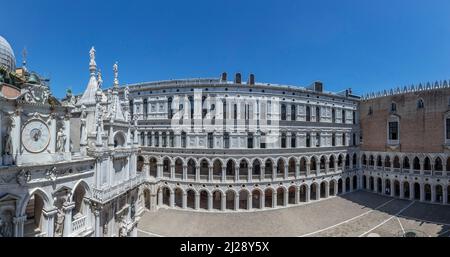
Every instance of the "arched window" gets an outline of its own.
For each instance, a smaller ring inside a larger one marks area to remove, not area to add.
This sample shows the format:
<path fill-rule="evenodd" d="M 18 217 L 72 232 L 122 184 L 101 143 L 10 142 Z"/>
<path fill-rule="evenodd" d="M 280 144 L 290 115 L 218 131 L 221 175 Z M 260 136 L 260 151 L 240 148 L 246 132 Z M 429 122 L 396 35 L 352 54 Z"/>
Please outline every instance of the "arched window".
<path fill-rule="evenodd" d="M 311 121 L 311 110 L 309 106 L 306 106 L 306 121 L 309 122 Z"/>
<path fill-rule="evenodd" d="M 168 100 L 168 109 L 167 107 L 168 111 L 168 118 L 171 119 L 172 119 L 173 115 L 172 101 L 172 97 L 169 97 Z"/>
<path fill-rule="evenodd" d="M 424 108 L 424 103 L 423 99 L 418 99 L 417 104 L 417 108 L 420 109 Z"/>
<path fill-rule="evenodd" d="M 320 108 L 318 105 L 316 108 L 316 122 L 320 122 L 321 120 L 320 112 Z"/>
<path fill-rule="evenodd" d="M 291 106 L 291 120 L 294 121 L 296 120 L 296 107 L 293 103 Z"/>
<path fill-rule="evenodd" d="M 310 133 L 307 133 L 306 136 L 306 147 L 311 147 L 311 138 Z"/>
<path fill-rule="evenodd" d="M 316 147 L 320 147 L 321 143 L 321 138 L 320 133 L 316 133 Z"/>
<path fill-rule="evenodd" d="M 390 111 L 392 112 L 396 112 L 397 110 L 397 104 L 393 102 L 392 101 Z"/>
<path fill-rule="evenodd" d="M 345 146 L 347 145 L 346 134 L 347 133 L 343 133 L 342 136 L 342 145 Z"/>
<path fill-rule="evenodd" d="M 334 108 L 332 110 L 332 123 L 335 123 L 336 119 L 336 112 Z"/>
<path fill-rule="evenodd" d="M 286 116 L 286 104 L 282 104 L 281 107 L 281 120 L 285 121 L 287 117 Z"/>
<path fill-rule="evenodd" d="M 282 133 L 281 138 L 281 148 L 285 148 L 287 147 L 286 138 L 286 133 Z"/>
<path fill-rule="evenodd" d="M 344 110 L 342 110 L 342 123 L 344 123 L 345 125 L 346 121 L 346 111 Z"/>
<path fill-rule="evenodd" d="M 291 136 L 291 148 L 295 148 L 296 146 L 296 133 L 292 133 Z"/>
<path fill-rule="evenodd" d="M 332 146 L 336 146 L 336 134 L 334 133 L 332 133 Z"/>
<path fill-rule="evenodd" d="M 182 148 L 186 148 L 187 142 L 187 137 L 186 132 L 182 132 L 181 135 L 181 146 Z"/>
<path fill-rule="evenodd" d="M 145 99 L 143 101 L 143 109 L 144 119 L 147 119 L 148 113 L 148 101 L 149 100 Z"/>

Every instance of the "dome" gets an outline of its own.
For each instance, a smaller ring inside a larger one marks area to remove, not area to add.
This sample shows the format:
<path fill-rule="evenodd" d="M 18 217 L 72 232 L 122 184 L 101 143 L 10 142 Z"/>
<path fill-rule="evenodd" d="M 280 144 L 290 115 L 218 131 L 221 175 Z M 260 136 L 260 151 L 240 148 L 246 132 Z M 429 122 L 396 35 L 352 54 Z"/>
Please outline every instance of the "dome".
<path fill-rule="evenodd" d="M 0 64 L 1 66 L 5 66 L 8 71 L 14 71 L 16 67 L 16 62 L 14 53 L 9 43 L 1 36 L 0 37 Z"/>

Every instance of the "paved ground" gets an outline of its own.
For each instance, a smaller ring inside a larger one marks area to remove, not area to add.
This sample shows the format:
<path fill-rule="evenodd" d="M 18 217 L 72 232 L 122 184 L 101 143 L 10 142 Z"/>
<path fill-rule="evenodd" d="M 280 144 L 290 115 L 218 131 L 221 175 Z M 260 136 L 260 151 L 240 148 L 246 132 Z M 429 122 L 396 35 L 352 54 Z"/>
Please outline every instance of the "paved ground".
<path fill-rule="evenodd" d="M 382 236 L 399 236 L 410 230 L 420 236 L 450 236 L 450 206 L 435 205 L 396 199 L 361 191 L 306 204 L 282 209 L 263 211 L 255 211 L 235 213 L 212 212 L 198 212 L 181 210 L 161 209 L 156 212 L 146 212 L 139 224 L 138 236 L 172 236 L 193 237 L 216 236 L 319 236 L 367 236 L 371 237 Z"/>

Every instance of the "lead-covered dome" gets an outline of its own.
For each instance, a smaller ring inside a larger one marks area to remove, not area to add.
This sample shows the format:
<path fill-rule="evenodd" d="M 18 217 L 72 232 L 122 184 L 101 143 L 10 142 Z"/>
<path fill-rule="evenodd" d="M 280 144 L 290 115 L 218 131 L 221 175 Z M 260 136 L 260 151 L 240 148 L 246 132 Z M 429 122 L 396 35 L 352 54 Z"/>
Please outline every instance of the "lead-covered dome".
<path fill-rule="evenodd" d="M 0 65 L 5 67 L 8 71 L 15 71 L 16 66 L 16 62 L 14 52 L 11 47 L 9 43 L 1 36 L 0 37 Z"/>

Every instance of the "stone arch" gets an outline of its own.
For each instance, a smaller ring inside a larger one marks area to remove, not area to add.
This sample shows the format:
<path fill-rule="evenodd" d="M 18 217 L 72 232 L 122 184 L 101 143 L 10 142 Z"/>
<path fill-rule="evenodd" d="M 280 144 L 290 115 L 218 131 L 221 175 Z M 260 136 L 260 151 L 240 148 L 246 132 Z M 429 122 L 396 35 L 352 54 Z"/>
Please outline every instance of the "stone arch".
<path fill-rule="evenodd" d="M 277 177 L 282 177 L 284 175 L 285 169 L 285 162 L 284 158 L 279 158 L 277 162 Z"/>
<path fill-rule="evenodd" d="M 319 195 L 320 193 L 320 198 L 324 198 L 328 197 L 328 182 L 326 181 L 322 181 L 320 184 L 320 190 Z"/>
<path fill-rule="evenodd" d="M 113 136 L 114 147 L 125 147 L 127 143 L 127 138 L 124 132 L 119 130 L 120 131 L 116 131 Z"/>
<path fill-rule="evenodd" d="M 427 155 L 424 160 L 424 170 L 429 171 L 431 171 L 431 162 L 429 157 Z"/>
<path fill-rule="evenodd" d="M 176 158 L 175 161 L 175 177 L 178 178 L 183 178 L 183 172 L 184 160 L 181 158 Z"/>
<path fill-rule="evenodd" d="M 289 158 L 288 165 L 288 173 L 292 175 L 293 174 L 295 174 L 296 170 L 296 159 L 294 157 L 290 157 L 292 158 Z"/>
<path fill-rule="evenodd" d="M 411 197 L 410 186 L 409 182 L 408 181 L 404 181 L 403 184 L 403 196 L 407 199 L 409 199 Z"/>
<path fill-rule="evenodd" d="M 137 172 L 141 172 L 143 171 L 144 163 L 145 162 L 144 157 L 139 155 L 138 157 L 137 155 L 136 166 L 136 170 Z"/>
<path fill-rule="evenodd" d="M 210 166 L 209 159 L 205 158 L 202 158 L 200 161 L 200 179 L 205 180 L 207 180 L 209 176 L 209 168 Z"/>
<path fill-rule="evenodd" d="M 188 179 L 195 179 L 196 174 L 198 165 L 197 161 L 193 158 L 189 158 L 187 162 L 187 175 Z"/>
<path fill-rule="evenodd" d="M 394 157 L 393 164 L 394 169 L 400 169 L 401 167 L 399 155 L 398 157 L 397 155 Z"/>
<path fill-rule="evenodd" d="M 249 163 L 250 163 L 248 159 L 244 158 L 242 158 L 239 163 L 239 176 L 242 176 L 244 180 L 245 179 L 248 177 L 249 169 Z"/>
<path fill-rule="evenodd" d="M 157 176 L 157 164 L 158 162 L 156 157 L 150 157 L 149 162 L 149 173 L 150 177 L 152 177 L 156 178 Z"/>
<path fill-rule="evenodd" d="M 250 192 L 246 189 L 241 189 L 239 192 L 239 209 L 248 210 L 249 210 L 249 202 Z"/>
<path fill-rule="evenodd" d="M 336 179 L 335 181 L 334 179 L 330 181 L 329 184 L 329 196 L 335 196 L 336 194 L 336 182 L 337 184 Z"/>
<path fill-rule="evenodd" d="M 370 176 L 369 181 L 369 188 L 371 191 L 375 191 L 374 177 Z"/>
<path fill-rule="evenodd" d="M 258 188 L 254 188 L 252 192 L 252 208 L 255 209 L 262 209 L 262 208 L 264 204 L 263 199 L 263 192 Z"/>
<path fill-rule="evenodd" d="M 299 198 L 300 202 L 307 202 L 308 200 L 308 191 L 309 189 L 307 184 L 302 184 L 301 186 L 300 184 L 299 191 Z"/>
<path fill-rule="evenodd" d="M 163 171 L 162 169 L 163 175 L 165 177 L 170 177 L 170 170 L 171 164 L 172 162 L 170 157 L 163 157 L 162 160 L 162 167 Z"/>
<path fill-rule="evenodd" d="M 273 203 L 273 196 L 274 190 L 271 188 L 269 187 L 264 190 L 265 201 L 264 206 L 264 207 L 269 208 L 274 208 Z"/>
<path fill-rule="evenodd" d="M 437 184 L 436 186 L 435 184 L 435 199 L 431 199 L 435 202 L 439 203 L 443 203 L 443 196 L 444 198 L 443 191 L 443 186 L 441 184 Z"/>
<path fill-rule="evenodd" d="M 315 182 L 311 184 L 310 189 L 310 199 L 313 200 L 318 200 L 319 198 L 320 191 L 319 193 L 318 188 L 318 184 Z"/>
<path fill-rule="evenodd" d="M 279 186 L 281 187 L 278 187 L 276 193 L 277 191 L 277 206 L 285 206 L 285 196 L 286 188 L 283 187 L 283 186 Z"/>
<path fill-rule="evenodd" d="M 183 189 L 180 187 L 176 187 L 174 190 L 174 206 L 177 207 L 182 208 L 183 206 L 183 198 L 185 193 Z"/>
<path fill-rule="evenodd" d="M 36 188 L 26 199 L 24 212 L 24 216 L 26 216 L 26 221 L 24 222 L 24 226 L 23 237 L 34 237 L 43 233 L 47 233 L 46 222 L 43 212 L 44 208 L 45 209 L 49 210 L 50 204 L 50 200 L 45 192 L 39 188 Z M 11 216 L 14 216 L 14 212 L 13 214 L 11 210 Z"/>
<path fill-rule="evenodd" d="M 295 185 L 291 185 L 288 189 L 288 204 L 296 204 L 296 200 L 297 188 Z"/>
<path fill-rule="evenodd" d="M 312 158 L 311 156 L 310 163 L 310 171 L 312 171 L 316 172 L 317 168 L 317 160 L 315 156 L 313 156 Z"/>
<path fill-rule="evenodd" d="M 432 201 L 432 194 L 431 190 L 432 192 L 431 185 L 429 183 L 425 183 L 427 184 L 424 184 L 424 200 L 427 201 Z"/>
<path fill-rule="evenodd" d="M 226 209 L 229 210 L 236 210 L 236 206 L 235 202 L 237 193 L 234 190 L 230 189 L 225 192 L 226 202 Z"/>
<path fill-rule="evenodd" d="M 391 166 L 391 159 L 389 155 L 386 155 L 385 158 L 384 163 L 384 167 L 386 168 L 390 168 Z"/>
<path fill-rule="evenodd" d="M 302 175 L 306 175 L 307 171 L 307 159 L 305 157 L 301 157 L 300 160 L 300 174 Z"/>
<path fill-rule="evenodd" d="M 400 182 L 398 180 L 394 180 L 393 184 L 394 186 L 394 196 L 396 197 L 400 197 Z"/>
<path fill-rule="evenodd" d="M 434 170 L 437 171 L 443 171 L 443 165 L 441 157 L 437 156 L 434 161 Z"/>
<path fill-rule="evenodd" d="M 413 162 L 413 169 L 416 170 L 420 170 L 420 161 L 418 157 L 416 157 L 418 156 L 414 157 Z"/>
<path fill-rule="evenodd" d="M 320 162 L 319 166 L 320 172 L 324 172 L 325 171 L 326 161 L 326 156 L 322 155 L 320 158 Z"/>
<path fill-rule="evenodd" d="M 226 163 L 226 176 L 230 178 L 230 179 L 234 179 L 234 177 L 236 173 L 235 169 L 236 167 L 236 163 L 234 159 L 228 159 L 228 161 Z"/>
<path fill-rule="evenodd" d="M 261 161 L 258 159 L 254 159 L 252 165 L 252 175 L 255 176 L 260 176 L 261 174 Z"/>
<path fill-rule="evenodd" d="M 353 175 L 352 180 L 352 190 L 357 190 L 358 188 L 358 182 L 357 175 Z"/>
<path fill-rule="evenodd" d="M 212 210 L 212 206 L 210 207 L 209 204 L 209 197 L 212 197 L 209 191 L 205 189 L 200 189 L 199 192 L 200 201 L 199 206 L 200 209 L 209 210 L 207 209 L 211 208 Z"/>
<path fill-rule="evenodd" d="M 273 173 L 273 167 L 274 163 L 272 159 L 271 158 L 267 158 L 264 163 L 265 167 L 265 174 L 266 174 L 271 176 Z"/>
<path fill-rule="evenodd" d="M 212 192 L 212 204 L 213 204 L 212 208 L 216 210 L 222 210 L 222 198 L 224 197 L 224 193 L 220 190 L 217 189 Z"/>
<path fill-rule="evenodd" d="M 223 162 L 219 159 L 215 159 L 213 162 L 213 179 L 215 180 L 219 179 L 220 180 L 222 176 L 222 172 Z"/>
<path fill-rule="evenodd" d="M 345 192 L 350 192 L 351 190 L 351 182 L 350 177 L 347 177 L 345 180 Z"/>
<path fill-rule="evenodd" d="M 335 168 L 335 162 L 336 158 L 334 154 L 331 154 L 329 158 L 329 168 L 330 170 Z"/>
<path fill-rule="evenodd" d="M 415 182 L 414 185 L 414 199 L 419 200 L 421 199 L 421 193 L 420 184 L 417 182 Z"/>
<path fill-rule="evenodd" d="M 389 179 L 385 179 L 385 192 L 383 192 L 387 195 L 391 195 L 391 180 Z"/>
<path fill-rule="evenodd" d="M 186 191 L 186 204 L 187 208 L 194 209 L 195 209 L 195 207 L 196 191 L 194 189 L 190 188 L 189 187 Z"/>
<path fill-rule="evenodd" d="M 411 166 L 410 165 L 409 157 L 408 156 L 404 156 L 402 164 L 402 167 L 405 171 L 406 169 L 409 170 Z"/>
<path fill-rule="evenodd" d="M 339 178 L 338 181 L 338 194 L 342 194 L 343 192 L 343 183 L 342 178 Z"/>

